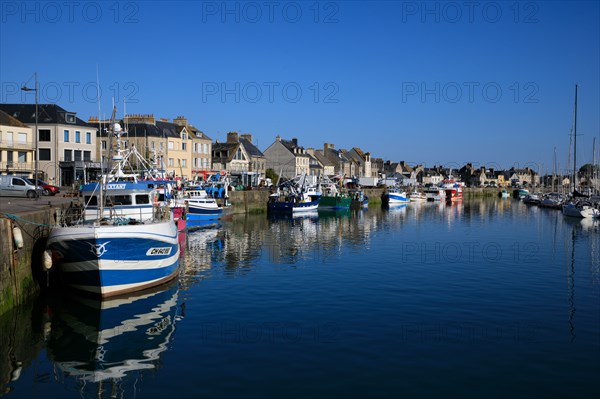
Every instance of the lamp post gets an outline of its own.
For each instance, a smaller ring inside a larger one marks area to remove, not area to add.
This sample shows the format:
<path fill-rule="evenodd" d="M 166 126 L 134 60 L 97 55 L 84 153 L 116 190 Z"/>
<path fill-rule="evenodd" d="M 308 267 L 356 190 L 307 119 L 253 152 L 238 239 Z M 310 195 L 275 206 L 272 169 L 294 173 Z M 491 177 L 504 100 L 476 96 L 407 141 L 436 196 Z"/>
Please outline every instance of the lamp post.
<path fill-rule="evenodd" d="M 35 88 L 33 89 L 26 87 L 28 86 L 24 86 L 20 89 L 23 91 L 35 91 L 35 134 L 34 132 L 35 140 L 34 165 L 34 185 L 36 188 L 36 194 L 35 198 L 37 201 L 38 197 L 37 192 L 38 182 L 37 184 L 38 176 L 38 160 L 39 156 L 38 151 L 38 135 L 39 137 L 38 128 L 38 92 L 39 94 L 38 86 L 37 73 L 38 72 L 34 73 L 35 79 Z"/>

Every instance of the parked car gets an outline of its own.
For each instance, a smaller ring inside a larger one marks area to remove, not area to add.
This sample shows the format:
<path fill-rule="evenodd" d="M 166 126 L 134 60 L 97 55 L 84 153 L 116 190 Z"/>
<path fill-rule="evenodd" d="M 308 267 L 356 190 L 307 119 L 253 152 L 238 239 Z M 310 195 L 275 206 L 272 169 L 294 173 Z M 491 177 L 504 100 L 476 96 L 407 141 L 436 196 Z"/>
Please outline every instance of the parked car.
<path fill-rule="evenodd" d="M 60 192 L 60 191 L 59 187 L 51 185 L 48 183 L 39 179 L 37 179 L 37 185 L 43 188 L 43 195 L 49 196 L 53 196 Z M 33 186 L 33 179 L 28 179 L 31 183 Z"/>
<path fill-rule="evenodd" d="M 38 185 L 37 187 L 28 179 L 24 177 L 9 175 L 0 175 L 0 196 L 12 196 L 32 198 L 38 197 L 43 193 L 43 189 Z"/>

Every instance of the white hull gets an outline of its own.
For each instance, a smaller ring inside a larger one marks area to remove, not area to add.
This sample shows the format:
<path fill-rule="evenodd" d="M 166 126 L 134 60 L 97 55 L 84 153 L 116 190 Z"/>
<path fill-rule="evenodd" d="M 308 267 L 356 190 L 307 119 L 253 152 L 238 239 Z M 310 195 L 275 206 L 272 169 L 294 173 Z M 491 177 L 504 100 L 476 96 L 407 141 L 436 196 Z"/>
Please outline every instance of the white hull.
<path fill-rule="evenodd" d="M 567 204 L 562 206 L 563 215 L 571 217 L 584 218 L 596 218 L 600 217 L 600 212 L 599 210 L 589 206 L 585 206 L 579 207 L 573 204 Z"/>
<path fill-rule="evenodd" d="M 161 222 L 131 225 L 97 225 L 89 224 L 66 227 L 56 227 L 52 230 L 48 239 L 47 247 L 52 253 L 53 265 L 57 267 L 65 284 L 76 289 L 105 297 L 131 292 L 161 284 L 175 277 L 179 264 L 179 248 L 177 227 L 171 218 Z"/>

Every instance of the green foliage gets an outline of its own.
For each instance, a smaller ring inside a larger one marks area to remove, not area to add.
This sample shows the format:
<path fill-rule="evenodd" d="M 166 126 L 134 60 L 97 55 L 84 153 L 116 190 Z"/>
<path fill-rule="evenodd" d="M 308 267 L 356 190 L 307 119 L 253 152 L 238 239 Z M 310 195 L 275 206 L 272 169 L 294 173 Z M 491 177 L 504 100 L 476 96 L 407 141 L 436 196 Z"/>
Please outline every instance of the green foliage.
<path fill-rule="evenodd" d="M 277 174 L 272 168 L 268 168 L 265 172 L 265 176 L 266 178 L 270 178 L 273 184 L 275 184 L 276 183 L 278 179 L 278 175 Z"/>

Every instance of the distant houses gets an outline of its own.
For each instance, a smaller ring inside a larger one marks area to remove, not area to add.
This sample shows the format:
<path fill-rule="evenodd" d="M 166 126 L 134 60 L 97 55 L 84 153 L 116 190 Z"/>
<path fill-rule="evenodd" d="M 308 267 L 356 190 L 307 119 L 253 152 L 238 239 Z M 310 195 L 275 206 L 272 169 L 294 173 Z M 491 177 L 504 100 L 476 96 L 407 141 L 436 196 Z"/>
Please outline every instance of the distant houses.
<path fill-rule="evenodd" d="M 254 187 L 263 182 L 269 168 L 276 174 L 288 178 L 303 174 L 315 176 L 378 177 L 404 185 L 435 185 L 452 176 L 459 178 L 469 187 L 496 187 L 552 185 L 565 187 L 570 184 L 571 176 L 542 177 L 531 168 L 499 170 L 493 167 L 475 166 L 471 163 L 451 168 L 440 166 L 410 165 L 404 161 L 385 160 L 356 145 L 349 149 L 337 148 L 332 142 L 324 142 L 321 147 L 305 147 L 297 137 L 287 139 L 277 135 L 272 143 L 263 151 L 257 146 L 253 134 L 229 131 L 224 142 L 210 137 L 183 116 L 178 116 L 172 119 L 157 118 L 152 114 L 130 114 L 118 121 L 128 133 L 123 136 L 124 149 L 134 147 L 146 157 L 154 159 L 170 177 L 188 180 L 205 180 L 214 173 L 227 173 L 235 186 Z M 38 104 L 38 137 L 35 132 L 35 104 L 0 104 L 0 173 L 33 177 L 35 166 L 35 148 L 36 138 L 38 145 L 39 177 L 56 185 L 67 186 L 83 181 L 97 178 L 102 171 L 110 167 L 110 158 L 116 149 L 114 138 L 108 137 L 108 121 L 92 116 L 86 122 L 77 117 L 77 113 L 54 104 Z M 584 185 L 593 183 L 593 177 L 582 174 L 579 182 Z"/>

